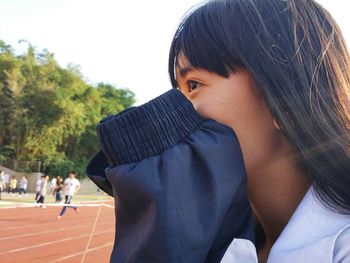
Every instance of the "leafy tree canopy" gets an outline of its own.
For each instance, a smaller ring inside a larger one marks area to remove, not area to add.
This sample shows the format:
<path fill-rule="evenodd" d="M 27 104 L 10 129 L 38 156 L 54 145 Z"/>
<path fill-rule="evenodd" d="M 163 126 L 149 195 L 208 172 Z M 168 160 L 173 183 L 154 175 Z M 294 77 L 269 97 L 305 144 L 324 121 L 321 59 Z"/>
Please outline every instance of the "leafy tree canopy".
<path fill-rule="evenodd" d="M 107 115 L 117 113 L 133 105 L 135 101 L 134 93 L 127 89 L 120 89 L 110 84 L 103 83 L 93 86 L 85 82 L 78 66 L 72 64 L 65 68 L 61 67 L 55 59 L 53 54 L 45 50 L 38 51 L 29 42 L 27 50 L 24 54 L 17 55 L 11 46 L 0 40 L 0 158 L 8 157 L 19 160 L 41 160 L 43 171 L 50 175 L 64 175 L 71 170 L 76 170 L 81 176 L 85 176 L 85 168 L 89 159 L 99 149 L 95 128 L 98 121 Z"/>

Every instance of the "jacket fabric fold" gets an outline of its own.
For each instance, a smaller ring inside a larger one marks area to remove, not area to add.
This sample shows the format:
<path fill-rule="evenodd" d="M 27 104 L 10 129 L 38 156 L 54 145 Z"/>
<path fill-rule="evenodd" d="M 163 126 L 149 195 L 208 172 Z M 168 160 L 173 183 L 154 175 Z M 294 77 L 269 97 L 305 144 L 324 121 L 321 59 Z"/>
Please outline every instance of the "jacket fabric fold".
<path fill-rule="evenodd" d="M 101 149 L 92 159 L 87 168 L 87 174 L 101 189 L 115 198 L 116 226 L 116 235 L 114 247 L 111 257 L 111 262 L 219 262 L 234 237 L 254 241 L 253 222 L 250 206 L 246 196 L 246 175 L 241 150 L 236 136 L 231 128 L 201 116 L 196 112 L 193 106 L 181 92 L 174 89 L 145 104 L 105 118 L 96 126 Z"/>

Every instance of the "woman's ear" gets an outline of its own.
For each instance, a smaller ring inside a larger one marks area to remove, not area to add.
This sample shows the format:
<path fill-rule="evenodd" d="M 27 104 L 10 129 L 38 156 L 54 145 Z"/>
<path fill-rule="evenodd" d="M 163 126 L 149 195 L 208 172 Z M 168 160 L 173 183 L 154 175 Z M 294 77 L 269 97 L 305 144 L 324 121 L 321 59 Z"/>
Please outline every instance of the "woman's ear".
<path fill-rule="evenodd" d="M 273 124 L 276 129 L 280 130 L 280 128 L 276 120 L 273 118 Z"/>

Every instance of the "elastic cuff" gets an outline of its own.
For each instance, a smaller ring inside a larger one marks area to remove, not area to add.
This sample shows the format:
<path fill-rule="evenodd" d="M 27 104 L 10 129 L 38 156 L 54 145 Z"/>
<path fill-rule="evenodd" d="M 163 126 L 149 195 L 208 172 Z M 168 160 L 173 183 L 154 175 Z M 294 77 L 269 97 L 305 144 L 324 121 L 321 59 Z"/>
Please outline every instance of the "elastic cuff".
<path fill-rule="evenodd" d="M 100 149 L 90 161 L 86 169 L 86 172 L 89 178 L 102 190 L 112 196 L 113 196 L 113 189 L 111 184 L 107 178 L 105 174 L 105 170 L 109 165 L 104 154 Z"/>
<path fill-rule="evenodd" d="M 179 143 L 193 131 L 198 128 L 205 119 L 198 114 L 191 103 L 181 92 L 175 89 L 172 89 L 162 95 L 141 106 L 129 109 L 114 116 L 110 116 L 101 121 L 97 128 L 98 135 L 100 144 L 110 166 L 111 167 L 127 163 L 138 162 L 146 158 L 160 154 L 171 147 Z"/>

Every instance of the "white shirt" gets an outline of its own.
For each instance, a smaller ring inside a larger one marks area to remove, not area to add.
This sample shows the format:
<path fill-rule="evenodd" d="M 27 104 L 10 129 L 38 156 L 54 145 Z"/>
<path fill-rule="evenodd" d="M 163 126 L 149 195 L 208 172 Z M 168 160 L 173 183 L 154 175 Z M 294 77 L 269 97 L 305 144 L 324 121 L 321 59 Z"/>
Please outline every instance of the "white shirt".
<path fill-rule="evenodd" d="M 40 179 L 38 179 L 36 183 L 36 192 L 40 192 L 41 188 L 42 180 Z"/>
<path fill-rule="evenodd" d="M 27 187 L 27 179 L 23 178 L 20 180 L 20 188 L 26 189 Z"/>
<path fill-rule="evenodd" d="M 0 189 L 2 189 L 2 188 L 5 184 L 5 179 L 3 170 L 0 174 Z"/>
<path fill-rule="evenodd" d="M 337 213 L 332 211 L 324 206 L 316 197 L 314 188 L 310 187 L 308 191 L 293 214 L 288 223 L 271 249 L 267 263 L 303 263 L 307 262 L 328 263 L 346 263 L 350 262 L 350 216 Z M 221 262 L 223 263 L 236 262 L 258 262 L 255 248 L 250 241 L 237 239 L 233 241 L 227 250 Z"/>
<path fill-rule="evenodd" d="M 51 183 L 51 189 L 54 189 L 56 186 L 57 179 L 56 178 L 52 178 Z"/>
<path fill-rule="evenodd" d="M 42 178 L 41 180 L 40 189 L 40 195 L 44 196 L 45 198 L 47 190 L 47 188 L 46 190 L 47 186 L 47 180 Z"/>
<path fill-rule="evenodd" d="M 72 178 L 66 178 L 64 182 L 65 188 L 65 195 L 68 195 L 73 196 L 75 193 L 76 188 L 79 186 L 80 186 L 80 184 L 79 180 L 75 178 L 71 179 Z"/>

